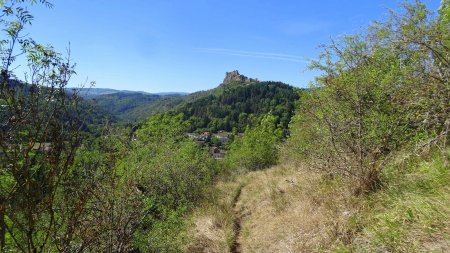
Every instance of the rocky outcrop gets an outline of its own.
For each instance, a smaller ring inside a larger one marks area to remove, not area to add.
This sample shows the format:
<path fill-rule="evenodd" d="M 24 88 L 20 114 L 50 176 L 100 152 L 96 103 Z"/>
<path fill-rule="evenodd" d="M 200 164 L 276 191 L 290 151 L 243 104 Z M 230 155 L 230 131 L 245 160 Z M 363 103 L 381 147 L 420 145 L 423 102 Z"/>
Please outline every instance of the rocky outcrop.
<path fill-rule="evenodd" d="M 249 83 L 258 82 L 258 79 L 249 78 L 244 75 L 240 74 L 238 70 L 233 70 L 235 71 L 227 72 L 226 71 L 226 75 L 222 84 L 227 84 L 231 82 L 238 82 Z"/>

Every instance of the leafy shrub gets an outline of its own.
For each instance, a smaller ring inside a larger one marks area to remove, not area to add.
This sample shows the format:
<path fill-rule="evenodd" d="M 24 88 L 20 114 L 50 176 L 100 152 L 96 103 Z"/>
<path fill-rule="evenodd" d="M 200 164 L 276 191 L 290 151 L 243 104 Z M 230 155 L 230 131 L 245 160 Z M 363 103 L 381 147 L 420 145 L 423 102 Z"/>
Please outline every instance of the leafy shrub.
<path fill-rule="evenodd" d="M 136 133 L 136 140 L 130 153 L 122 162 L 123 170 L 130 170 L 137 182 L 139 191 L 143 193 L 143 209 L 146 214 L 140 223 L 139 232 L 135 236 L 136 247 L 143 252 L 177 252 L 183 245 L 183 236 L 179 232 L 184 224 L 183 215 L 201 200 L 206 187 L 211 184 L 212 179 L 216 172 L 212 160 L 206 150 L 202 150 L 198 144 L 188 139 L 184 135 L 186 126 L 180 115 L 171 116 L 166 114 L 153 116 Z"/>
<path fill-rule="evenodd" d="M 226 162 L 230 168 L 237 169 L 256 170 L 266 168 L 276 163 L 278 159 L 277 143 L 278 143 L 282 136 L 282 130 L 276 127 L 276 117 L 269 114 L 263 117 L 260 124 L 254 127 L 247 127 L 241 139 L 235 140 L 231 145 L 229 153 L 226 158 Z"/>
<path fill-rule="evenodd" d="M 357 192 L 371 191 L 378 187 L 380 174 L 385 159 L 393 151 L 404 145 L 414 142 L 436 143 L 442 140 L 444 147 L 449 130 L 450 59 L 448 51 L 450 38 L 448 20 L 441 18 L 433 18 L 422 3 L 404 4 L 404 14 L 393 13 L 387 21 L 373 24 L 367 33 L 344 37 L 325 46 L 320 60 L 312 64 L 311 68 L 320 70 L 324 73 L 317 78 L 311 89 L 303 94 L 297 114 L 291 125 L 292 137 L 288 146 L 294 154 L 314 167 L 335 174 L 339 174 L 355 179 Z M 441 8 L 449 8 L 448 3 Z"/>

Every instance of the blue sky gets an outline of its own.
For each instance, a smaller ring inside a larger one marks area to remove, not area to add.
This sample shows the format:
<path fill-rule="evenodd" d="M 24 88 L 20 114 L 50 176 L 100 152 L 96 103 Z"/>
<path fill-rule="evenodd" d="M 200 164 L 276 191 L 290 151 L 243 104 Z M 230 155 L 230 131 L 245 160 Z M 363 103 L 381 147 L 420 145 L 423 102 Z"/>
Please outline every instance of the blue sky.
<path fill-rule="evenodd" d="M 97 81 L 96 87 L 145 91 L 152 92 L 175 91 L 191 92 L 213 88 L 223 80 L 225 72 L 237 69 L 244 75 L 262 80 L 280 81 L 299 87 L 306 87 L 316 73 L 305 70 L 309 60 L 316 57 L 320 52 L 318 46 L 340 35 L 354 33 L 366 27 L 371 21 L 386 18 L 387 9 L 397 7 L 400 2 L 395 0 L 382 0 L 378 1 L 366 0 L 319 0 L 313 1 L 291 0 L 129 0 L 53 0 L 54 8 L 50 10 L 40 6 L 30 7 L 36 19 L 27 32 L 40 43 L 53 45 L 58 51 L 65 51 L 70 41 L 72 57 L 77 64 L 77 76 L 73 78 L 72 87 L 87 80 Z M 433 10 L 437 10 L 440 0 L 424 1 Z"/>

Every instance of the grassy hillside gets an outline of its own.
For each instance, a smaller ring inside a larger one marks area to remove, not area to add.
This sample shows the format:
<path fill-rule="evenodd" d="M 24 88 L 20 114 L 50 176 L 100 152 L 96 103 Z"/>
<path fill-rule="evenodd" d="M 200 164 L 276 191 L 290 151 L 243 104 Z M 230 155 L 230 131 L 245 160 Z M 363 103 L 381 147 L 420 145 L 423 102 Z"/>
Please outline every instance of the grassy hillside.
<path fill-rule="evenodd" d="M 355 196 L 352 191 L 351 182 L 341 177 L 330 178 L 326 173 L 312 172 L 308 167 L 286 161 L 275 167 L 262 171 L 252 172 L 220 180 L 213 188 L 208 199 L 193 213 L 190 228 L 191 242 L 188 247 L 188 252 L 448 252 L 450 248 L 450 234 L 448 217 L 450 217 L 450 188 L 448 184 L 450 177 L 449 167 L 443 163 L 450 158 L 450 148 L 445 153 L 436 150 L 421 156 L 411 156 L 407 158 L 400 152 L 387 167 L 382 176 L 383 189 L 365 196 Z"/>

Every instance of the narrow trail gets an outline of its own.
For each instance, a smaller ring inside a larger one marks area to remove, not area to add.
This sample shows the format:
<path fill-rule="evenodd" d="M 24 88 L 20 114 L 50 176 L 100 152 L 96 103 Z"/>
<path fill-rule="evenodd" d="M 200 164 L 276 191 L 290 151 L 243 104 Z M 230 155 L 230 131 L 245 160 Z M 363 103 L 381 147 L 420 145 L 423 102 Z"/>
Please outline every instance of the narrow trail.
<path fill-rule="evenodd" d="M 232 206 L 234 213 L 233 225 L 233 229 L 234 233 L 233 240 L 230 250 L 231 253 L 242 253 L 241 245 L 239 241 L 239 240 L 241 233 L 241 212 L 237 206 L 237 204 L 240 199 L 240 198 L 244 185 L 240 185 L 238 189 L 236 194 L 233 200 L 233 204 Z"/>

